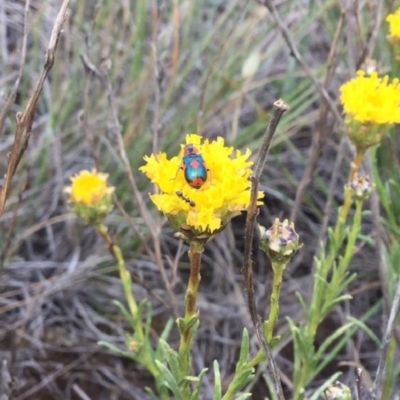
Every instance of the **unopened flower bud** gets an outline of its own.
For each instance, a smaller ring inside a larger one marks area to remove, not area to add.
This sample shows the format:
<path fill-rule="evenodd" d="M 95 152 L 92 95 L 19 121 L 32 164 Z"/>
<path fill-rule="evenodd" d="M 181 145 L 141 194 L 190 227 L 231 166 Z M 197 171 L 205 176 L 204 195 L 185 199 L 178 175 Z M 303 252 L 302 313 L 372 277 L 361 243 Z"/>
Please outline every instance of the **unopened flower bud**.
<path fill-rule="evenodd" d="M 368 176 L 363 176 L 355 173 L 354 177 L 348 185 L 354 199 L 356 200 L 365 201 L 370 195 L 374 189 L 374 186 Z"/>
<path fill-rule="evenodd" d="M 350 390 L 349 387 L 338 381 L 337 381 L 329 387 L 325 392 L 326 399 L 329 400 L 353 400 L 353 398 Z"/>
<path fill-rule="evenodd" d="M 299 242 L 299 236 L 295 231 L 293 222 L 291 223 L 286 219 L 282 222 L 277 218 L 271 228 L 267 229 L 259 225 L 259 229 L 261 242 L 260 247 L 265 252 L 272 263 L 287 263 L 297 250 L 302 246 Z"/>

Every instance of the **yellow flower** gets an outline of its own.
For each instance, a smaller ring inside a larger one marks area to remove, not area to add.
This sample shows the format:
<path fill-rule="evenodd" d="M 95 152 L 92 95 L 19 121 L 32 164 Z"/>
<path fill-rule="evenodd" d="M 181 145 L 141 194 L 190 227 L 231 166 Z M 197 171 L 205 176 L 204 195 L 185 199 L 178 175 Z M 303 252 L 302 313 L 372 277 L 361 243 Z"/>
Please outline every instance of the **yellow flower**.
<path fill-rule="evenodd" d="M 389 77 L 379 78 L 376 72 L 372 72 L 371 75 L 367 75 L 361 70 L 357 72 L 357 77 L 343 84 L 340 89 L 341 94 L 340 98 L 346 114 L 350 118 L 363 123 L 386 124 L 400 123 L 400 87 L 399 80 L 395 79 L 389 84 Z"/>
<path fill-rule="evenodd" d="M 202 143 L 202 137 L 195 134 L 187 134 L 185 144 L 194 146 L 194 152 L 198 152 L 203 158 L 207 171 L 206 181 L 200 183 L 198 188 L 193 187 L 185 178 L 182 162 L 185 146 L 181 145 L 181 150 L 179 155 L 170 159 L 162 152 L 156 155 L 145 156 L 146 165 L 140 168 L 159 188 L 162 193 L 151 195 L 151 199 L 160 211 L 166 214 L 173 226 L 185 234 L 186 240 L 197 238 L 201 235 L 210 235 L 224 228 L 230 219 L 248 208 L 250 197 L 250 183 L 249 178 L 252 172 L 250 168 L 252 164 L 248 159 L 251 153 L 249 149 L 244 153 L 224 145 L 224 139 L 220 137 L 211 142 L 207 139 Z M 260 192 L 258 198 L 262 198 L 264 193 Z"/>
<path fill-rule="evenodd" d="M 363 151 L 372 146 L 380 143 L 382 137 L 388 130 L 392 124 L 400 123 L 400 84 L 397 78 L 390 82 L 388 76 L 379 79 L 377 72 L 372 72 L 369 76 L 363 71 L 357 71 L 357 77 L 345 83 L 340 88 L 340 97 L 346 116 L 347 131 L 349 137 L 353 142 L 359 151 Z"/>
<path fill-rule="evenodd" d="M 394 14 L 389 14 L 386 19 L 387 22 L 389 22 L 389 35 L 391 38 L 395 38 L 400 39 L 400 8 L 393 13 Z"/>
<path fill-rule="evenodd" d="M 67 187 L 63 190 L 70 196 L 69 201 L 74 204 L 74 211 L 87 222 L 92 223 L 100 222 L 112 209 L 111 195 L 114 191 L 115 187 L 108 187 L 107 182 L 108 174 L 100 173 L 95 170 L 90 171 L 85 170 L 81 171 L 75 176 L 70 178 L 72 183 L 70 187 Z"/>
<path fill-rule="evenodd" d="M 108 174 L 99 173 L 94 170 L 91 172 L 84 170 L 71 178 L 72 185 L 64 191 L 70 194 L 72 203 L 82 203 L 88 205 L 92 205 L 100 201 L 114 191 L 114 188 L 108 187 L 107 182 Z"/>

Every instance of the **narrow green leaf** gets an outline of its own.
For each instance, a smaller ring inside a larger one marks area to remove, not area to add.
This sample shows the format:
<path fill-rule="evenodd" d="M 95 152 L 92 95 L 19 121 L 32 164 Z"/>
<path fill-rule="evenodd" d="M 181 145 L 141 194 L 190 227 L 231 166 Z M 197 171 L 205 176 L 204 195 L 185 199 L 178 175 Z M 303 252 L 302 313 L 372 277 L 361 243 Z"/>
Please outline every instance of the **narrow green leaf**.
<path fill-rule="evenodd" d="M 349 322 L 333 332 L 330 336 L 327 337 L 319 348 L 316 354 L 317 358 L 322 358 L 322 357 L 324 353 L 327 349 L 333 342 L 335 340 L 346 332 L 350 327 L 354 325 L 354 323 L 353 322 Z"/>
<path fill-rule="evenodd" d="M 155 358 L 161 362 L 167 362 L 169 358 L 169 353 L 170 347 L 168 343 L 162 339 L 160 338 L 158 342 L 155 354 Z"/>
<path fill-rule="evenodd" d="M 300 292 L 296 291 L 295 294 L 298 300 L 304 311 L 307 311 L 308 310 L 308 306 L 307 306 L 303 297 Z"/>
<path fill-rule="evenodd" d="M 160 336 L 160 340 L 161 339 L 166 341 L 168 338 L 171 331 L 173 327 L 174 321 L 170 318 L 167 322 Z"/>
<path fill-rule="evenodd" d="M 377 347 L 380 348 L 382 344 L 380 340 L 374 333 L 364 322 L 353 317 L 349 316 L 348 319 L 353 323 L 362 329 L 362 330 L 366 332 L 370 339 L 373 340 Z"/>
<path fill-rule="evenodd" d="M 235 400 L 244 400 L 251 397 L 253 395 L 250 393 L 246 393 L 242 394 L 235 398 Z"/>
<path fill-rule="evenodd" d="M 121 356 L 126 357 L 131 359 L 136 360 L 135 354 L 131 352 L 122 350 L 110 343 L 103 341 L 99 341 L 98 344 L 104 347 L 105 347 L 116 354 L 120 355 Z"/>
<path fill-rule="evenodd" d="M 249 336 L 248 331 L 245 327 L 243 330 L 242 340 L 241 345 L 239 359 L 236 368 L 237 371 L 242 365 L 247 364 L 247 362 L 249 351 Z"/>
<path fill-rule="evenodd" d="M 155 362 L 160 372 L 161 377 L 164 381 L 161 385 L 166 387 L 172 391 L 175 400 L 183 400 L 181 396 L 179 388 L 178 383 L 165 365 L 157 360 L 155 360 Z"/>
<path fill-rule="evenodd" d="M 221 400 L 222 398 L 221 376 L 220 373 L 219 365 L 217 360 L 214 360 L 213 364 L 214 376 L 214 393 L 213 400 Z"/>
<path fill-rule="evenodd" d="M 129 322 L 133 329 L 135 329 L 135 320 L 134 322 L 132 316 L 130 313 L 127 309 L 121 302 L 117 300 L 113 300 L 113 303 L 119 308 L 120 312 L 124 315 L 125 319 Z"/>
<path fill-rule="evenodd" d="M 200 373 L 198 377 L 198 382 L 195 387 L 193 392 L 190 398 L 190 400 L 198 400 L 203 379 L 205 375 L 208 370 L 208 368 L 204 368 Z"/>
<path fill-rule="evenodd" d="M 159 397 L 157 397 L 151 388 L 147 387 L 145 387 L 145 391 L 150 395 L 152 400 L 159 400 Z"/>

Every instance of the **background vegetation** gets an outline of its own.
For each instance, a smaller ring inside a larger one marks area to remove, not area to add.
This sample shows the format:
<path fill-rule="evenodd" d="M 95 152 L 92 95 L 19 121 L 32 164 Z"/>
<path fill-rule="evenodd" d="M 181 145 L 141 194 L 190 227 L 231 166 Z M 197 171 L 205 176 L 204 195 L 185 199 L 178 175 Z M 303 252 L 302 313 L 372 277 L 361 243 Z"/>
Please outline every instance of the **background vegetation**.
<path fill-rule="evenodd" d="M 282 97 L 290 106 L 278 128 L 261 184 L 266 196 L 258 221 L 268 228 L 277 216 L 294 220 L 304 246 L 284 274 L 278 330 L 284 339 L 274 351 L 286 393 L 290 393 L 293 368 L 293 349 L 285 316 L 299 322 L 305 314 L 295 294 L 300 291 L 306 299 L 312 287 L 312 260 L 341 201 L 352 149 L 338 125 L 338 88 L 372 57 L 377 60 L 378 71 L 395 77 L 398 70 L 387 43 L 385 16 L 399 5 L 395 1 L 293 0 L 275 2 L 280 20 L 295 47 L 288 46 L 278 22 L 261 2 L 240 0 L 162 1 L 70 0 L 70 15 L 63 27 L 53 69 L 45 83 L 38 105 L 29 146 L 14 178 L 5 213 L 0 222 L 0 358 L 7 360 L 14 383 L 14 399 L 147 399 L 144 387 L 153 384 L 148 374 L 132 362 L 110 353 L 96 343 L 101 339 L 122 347 L 126 325 L 112 299 L 124 300 L 115 264 L 102 241 L 91 227 L 85 227 L 69 209 L 62 191 L 70 176 L 84 168 L 106 171 L 115 187 L 119 206 L 107 221 L 124 254 L 135 283 L 136 297 L 150 299 L 154 307 L 153 333 L 155 340 L 168 320 L 182 314 L 184 290 L 188 276 L 187 246 L 173 236 L 173 231 L 155 211 L 147 195 L 153 188 L 139 171 L 144 155 L 160 148 L 173 156 L 187 132 L 197 132 L 211 139 L 222 135 L 230 145 L 258 152 L 274 100 Z M 400 266 L 399 137 L 394 131 L 363 167 L 375 176 L 377 193 L 365 211 L 362 240 L 350 269 L 358 274 L 349 291 L 354 298 L 336 309 L 320 327 L 317 337 L 322 339 L 344 324 L 349 314 L 363 320 L 368 329 L 358 329 L 315 380 L 316 386 L 335 371 L 343 371 L 342 382 L 354 385 L 356 367 L 363 367 L 363 385 L 369 387 L 377 367 L 381 340 Z M 235 366 L 243 327 L 252 328 L 246 304 L 242 274 L 244 218 L 239 217 L 207 246 L 203 260 L 199 304 L 202 321 L 192 353 L 196 371 L 219 360 L 223 381 L 229 382 Z M 43 57 L 61 1 L 30 0 L 27 51 L 16 99 L 7 113 L 0 142 L 0 176 L 4 175 L 16 128 L 15 113 L 24 108 L 43 67 Z M 0 0 L 0 108 L 4 106 L 18 75 L 24 28 L 24 1 Z M 258 310 L 267 316 L 272 270 L 264 255 L 257 251 L 253 257 Z M 390 354 L 390 392 L 394 397 L 399 371 L 396 351 L 400 335 L 397 329 Z M 260 367 L 252 390 L 254 399 L 264 399 L 269 393 Z M 212 399 L 213 377 L 211 373 L 204 378 L 204 399 Z M 123 133 L 123 147 L 130 167 L 128 171 L 116 132 L 118 120 Z M 319 80 L 332 100 L 328 103 L 314 82 Z M 252 334 L 251 350 L 255 355 L 259 346 Z M 118 119 L 108 101 L 112 94 Z M 177 331 L 173 331 L 171 344 L 178 343 Z M 154 215 L 149 224 L 146 208 Z"/>

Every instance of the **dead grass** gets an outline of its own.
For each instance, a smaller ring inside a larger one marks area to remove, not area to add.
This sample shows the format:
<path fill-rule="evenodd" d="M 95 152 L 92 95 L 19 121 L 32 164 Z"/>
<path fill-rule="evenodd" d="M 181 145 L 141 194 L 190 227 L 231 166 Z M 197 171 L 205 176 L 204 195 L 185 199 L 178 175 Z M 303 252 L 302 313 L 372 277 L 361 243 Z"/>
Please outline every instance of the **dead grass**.
<path fill-rule="evenodd" d="M 0 359 L 9 359 L 9 370 L 14 382 L 13 399 L 147 399 L 144 387 L 153 383 L 134 363 L 115 356 L 96 344 L 100 339 L 123 346 L 126 325 L 111 300 L 123 300 L 122 286 L 107 250 L 91 229 L 83 226 L 69 211 L 62 190 L 71 174 L 94 165 L 110 173 L 124 216 L 117 209 L 107 222 L 125 253 L 128 267 L 134 278 L 136 296 L 150 298 L 154 308 L 154 340 L 168 319 L 181 314 L 188 264 L 185 245 L 176 240 L 162 218 L 155 213 L 146 194 L 152 189 L 138 171 L 143 156 L 160 147 L 172 155 L 185 132 L 199 130 L 206 137 L 224 136 L 233 145 L 258 150 L 273 101 L 281 96 L 291 107 L 280 126 L 261 185 L 267 196 L 259 218 L 266 227 L 277 217 L 288 217 L 294 207 L 297 188 L 317 147 L 312 138 L 320 134 L 318 157 L 295 217 L 304 247 L 284 276 L 279 332 L 287 339 L 289 333 L 284 316 L 300 320 L 303 312 L 296 298 L 296 290 L 307 296 L 311 289 L 311 268 L 328 196 L 340 204 L 349 150 L 339 146 L 343 162 L 332 190 L 328 190 L 341 134 L 330 111 L 320 112 L 324 104 L 311 80 L 291 55 L 266 8 L 254 2 L 226 1 L 189 2 L 160 2 L 160 18 L 157 24 L 151 3 L 145 0 L 116 2 L 72 1 L 70 5 L 71 16 L 65 25 L 55 63 L 38 104 L 30 145 L 15 177 L 0 228 L 1 269 L 0 274 Z M 243 326 L 252 327 L 245 302 L 241 272 L 244 218 L 238 218 L 208 246 L 204 257 L 199 302 L 201 325 L 193 352 L 196 371 L 219 360 L 225 384 L 233 372 Z M 352 73 L 352 67 L 362 54 L 362 45 L 370 30 L 355 33 L 348 48 L 344 44 L 355 25 L 349 11 L 330 65 L 326 65 L 340 14 L 339 1 L 318 1 L 310 2 L 278 2 L 279 12 L 305 62 L 321 82 L 331 64 L 334 72 L 324 86 L 336 104 L 338 85 Z M 58 8 L 57 1 L 31 1 L 27 58 L 19 91 L 7 117 L 0 145 L 0 177 L 4 174 L 15 127 L 14 113 L 22 109 L 43 65 L 43 55 Z M 320 329 L 321 338 L 338 328 L 346 314 L 362 316 L 382 298 L 375 251 L 365 247 L 351 267 L 360 272 L 352 290 L 356 291 L 355 299 L 333 314 Z M 3 0 L 0 5 L 0 90 L 7 94 L 14 83 L 19 65 L 24 15 L 24 1 Z M 365 367 L 364 385 L 377 366 L 377 345 L 359 330 L 320 376 L 320 380 L 340 368 L 344 373 L 343 382 L 354 384 L 354 364 Z M 118 127 L 108 103 L 107 88 L 81 61 L 82 54 L 109 77 L 123 137 L 123 144 L 135 181 L 130 183 L 118 142 Z M 258 311 L 267 315 L 271 270 L 259 251 L 253 254 Z M 283 373 L 285 392 L 290 393 L 292 346 L 285 338 L 274 354 Z M 242 64 L 255 50 L 260 53 L 260 65 L 254 77 L 246 83 L 241 76 Z M 267 394 L 266 384 L 260 373 L 253 390 L 253 399 L 264 399 Z M 381 317 L 375 313 L 366 320 L 367 325 L 381 338 Z M 204 380 L 204 400 L 212 399 L 213 379 L 209 373 Z M 366 236 L 373 230 L 368 218 L 364 228 Z M 140 202 L 151 211 L 146 217 L 140 209 Z M 367 5 L 363 5 L 360 15 L 369 15 Z M 256 352 L 259 346 L 253 337 L 252 352 Z M 387 62 L 384 44 L 382 48 L 382 62 Z M 383 31 L 377 39 L 383 43 Z"/>

